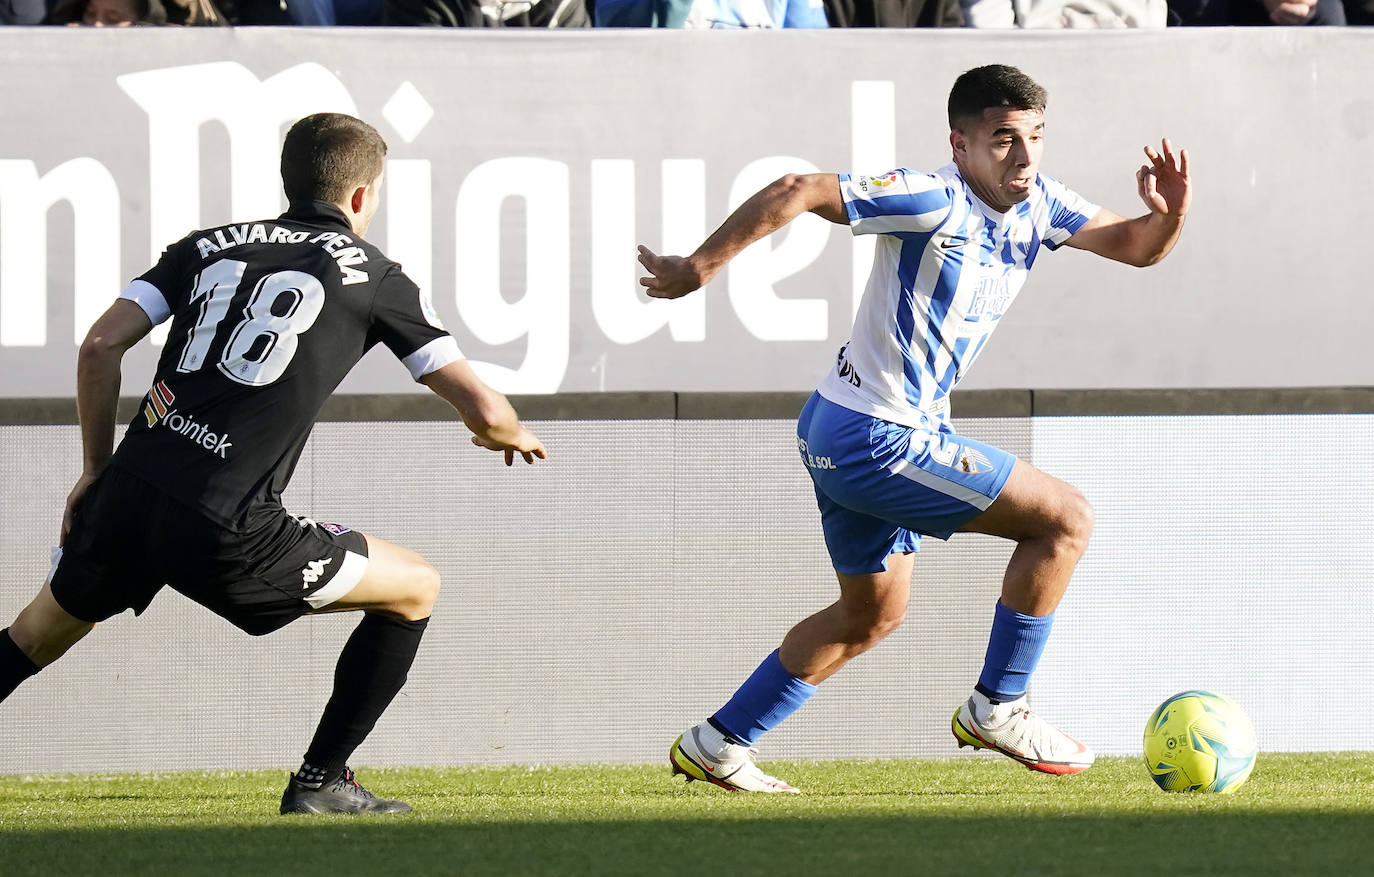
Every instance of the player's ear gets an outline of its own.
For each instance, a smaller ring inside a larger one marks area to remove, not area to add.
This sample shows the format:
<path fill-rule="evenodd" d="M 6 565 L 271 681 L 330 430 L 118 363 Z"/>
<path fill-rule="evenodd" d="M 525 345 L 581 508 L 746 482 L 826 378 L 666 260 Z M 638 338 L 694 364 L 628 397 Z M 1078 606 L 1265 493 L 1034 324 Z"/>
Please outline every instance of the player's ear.
<path fill-rule="evenodd" d="M 364 185 L 355 188 L 351 195 L 350 202 L 351 209 L 354 214 L 362 214 L 366 198 L 368 186 Z"/>
<path fill-rule="evenodd" d="M 965 155 L 967 152 L 967 141 L 963 132 L 958 129 L 951 129 L 949 137 L 950 143 L 952 150 L 955 155 Z"/>

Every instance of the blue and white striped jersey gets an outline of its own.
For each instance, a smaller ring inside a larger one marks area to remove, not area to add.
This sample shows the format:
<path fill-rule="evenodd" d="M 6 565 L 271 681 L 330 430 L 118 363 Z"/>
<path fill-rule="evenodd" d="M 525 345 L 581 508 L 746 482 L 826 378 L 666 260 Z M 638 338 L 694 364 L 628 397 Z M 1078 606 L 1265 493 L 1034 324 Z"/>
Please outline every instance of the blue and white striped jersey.
<path fill-rule="evenodd" d="M 1029 197 L 1003 215 L 983 203 L 969 188 L 952 163 L 931 174 L 899 169 L 880 176 L 840 175 L 840 186 L 853 234 L 879 234 L 871 272 L 850 339 L 819 387 L 820 394 L 836 404 L 896 423 L 934 430 L 948 416 L 947 396 L 976 359 L 1024 283 L 1042 245 L 1057 249 L 1101 209 L 1050 177 L 1038 175 Z"/>

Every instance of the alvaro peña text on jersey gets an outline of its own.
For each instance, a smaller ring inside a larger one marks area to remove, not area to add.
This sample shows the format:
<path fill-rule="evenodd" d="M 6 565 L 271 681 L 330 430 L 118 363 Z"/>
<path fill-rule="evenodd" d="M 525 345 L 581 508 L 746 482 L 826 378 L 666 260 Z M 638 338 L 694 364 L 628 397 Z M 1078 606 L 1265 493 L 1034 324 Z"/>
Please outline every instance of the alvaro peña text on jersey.
<path fill-rule="evenodd" d="M 269 223 L 256 223 L 227 226 L 215 229 L 195 242 L 203 260 L 211 255 L 244 243 L 293 244 L 305 242 L 308 237 L 310 243 L 319 244 L 335 261 L 341 273 L 341 281 L 344 286 L 368 281 L 368 273 L 354 267 L 367 261 L 366 254 L 348 235 L 336 232 L 320 232 L 312 238 L 307 231 L 294 231 Z"/>

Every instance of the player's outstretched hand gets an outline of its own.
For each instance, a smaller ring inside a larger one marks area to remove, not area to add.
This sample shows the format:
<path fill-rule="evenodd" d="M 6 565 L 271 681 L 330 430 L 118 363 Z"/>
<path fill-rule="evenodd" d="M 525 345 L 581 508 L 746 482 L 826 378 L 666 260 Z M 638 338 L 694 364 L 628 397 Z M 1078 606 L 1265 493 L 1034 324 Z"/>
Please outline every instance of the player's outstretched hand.
<path fill-rule="evenodd" d="M 706 280 L 691 263 L 689 259 L 677 256 L 660 256 L 640 244 L 638 260 L 643 267 L 650 272 L 649 276 L 640 278 L 639 283 L 646 288 L 646 294 L 652 298 L 673 299 L 682 297 L 704 285 Z"/>
<path fill-rule="evenodd" d="M 1176 155 L 1169 140 L 1165 137 L 1162 142 L 1162 153 L 1158 153 L 1150 146 L 1143 147 L 1150 164 L 1142 165 L 1137 172 L 1138 187 L 1140 196 L 1148 208 L 1154 213 L 1182 218 L 1187 212 L 1191 203 L 1191 187 L 1187 149 L 1180 150 Z"/>
<path fill-rule="evenodd" d="M 504 452 L 505 464 L 511 467 L 518 452 L 527 464 L 533 464 L 536 458 L 541 459 L 547 459 L 546 452 L 540 440 L 521 426 L 519 435 L 510 442 L 503 442 L 474 435 L 471 440 L 473 444 L 491 450 Z"/>

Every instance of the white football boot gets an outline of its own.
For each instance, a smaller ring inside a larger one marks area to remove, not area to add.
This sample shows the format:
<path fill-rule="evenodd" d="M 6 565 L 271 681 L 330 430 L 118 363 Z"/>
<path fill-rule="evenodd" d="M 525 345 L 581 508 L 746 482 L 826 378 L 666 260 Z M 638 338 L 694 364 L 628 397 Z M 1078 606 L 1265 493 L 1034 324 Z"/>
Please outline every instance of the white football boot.
<path fill-rule="evenodd" d="M 732 791 L 775 793 L 800 793 L 799 789 L 764 773 L 754 763 L 755 749 L 726 741 L 723 735 L 708 723 L 704 721 L 679 736 L 670 749 L 669 759 L 674 775 L 684 774 L 688 782 L 702 780 Z"/>
<path fill-rule="evenodd" d="M 1059 775 L 1080 773 L 1090 767 L 1096 758 L 1094 752 L 1079 741 L 1065 734 L 1029 710 L 1024 696 L 1014 701 L 994 705 L 981 695 L 976 693 L 957 709 L 952 719 L 951 729 L 960 747 L 969 746 L 997 751 L 1019 762 L 1029 769 Z"/>

